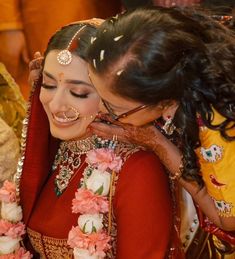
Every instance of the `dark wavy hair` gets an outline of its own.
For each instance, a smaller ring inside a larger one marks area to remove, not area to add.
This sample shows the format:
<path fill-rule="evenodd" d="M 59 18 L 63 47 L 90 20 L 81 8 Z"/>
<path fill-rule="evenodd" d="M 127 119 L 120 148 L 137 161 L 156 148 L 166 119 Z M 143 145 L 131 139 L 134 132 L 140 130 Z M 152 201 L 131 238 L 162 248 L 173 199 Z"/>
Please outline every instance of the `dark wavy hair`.
<path fill-rule="evenodd" d="M 44 54 L 45 58 L 49 52 L 53 50 L 61 50 L 66 49 L 74 35 L 84 26 L 85 26 L 76 36 L 72 43 L 72 45 L 70 49 L 71 53 L 82 58 L 82 59 L 87 60 L 87 56 L 88 48 L 90 44 L 91 38 L 95 35 L 97 28 L 92 25 L 88 23 L 73 23 L 75 24 L 70 24 L 63 27 L 54 34 L 49 41 L 48 44 L 47 48 Z"/>
<path fill-rule="evenodd" d="M 122 14 L 117 19 L 113 18 L 103 23 L 99 28 L 95 40 L 89 49 L 88 58 L 94 72 L 102 76 L 109 76 L 111 91 L 116 94 L 149 105 L 155 105 L 164 100 L 175 100 L 180 104 L 175 115 L 174 122 L 182 131 L 182 150 L 184 158 L 184 169 L 183 178 L 187 180 L 196 180 L 202 187 L 202 181 L 197 157 L 194 150 L 200 146 L 198 121 L 196 117 L 200 116 L 204 124 L 209 128 L 220 131 L 221 135 L 228 140 L 234 140 L 235 136 L 227 135 L 227 129 L 235 126 L 235 40 L 233 32 L 205 15 L 191 9 L 171 9 L 155 7 L 140 9 Z M 224 121 L 217 125 L 213 125 L 214 109 L 224 117 Z M 101 50 L 103 50 L 104 58 L 100 59 Z M 120 70 L 124 70 L 118 77 L 117 73 Z"/>

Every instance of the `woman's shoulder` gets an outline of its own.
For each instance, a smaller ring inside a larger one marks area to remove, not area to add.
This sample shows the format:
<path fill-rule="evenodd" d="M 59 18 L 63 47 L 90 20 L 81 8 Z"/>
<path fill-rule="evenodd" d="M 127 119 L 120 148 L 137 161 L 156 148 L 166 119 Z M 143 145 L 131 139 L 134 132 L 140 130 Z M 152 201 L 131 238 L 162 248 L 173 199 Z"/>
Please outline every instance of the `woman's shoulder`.
<path fill-rule="evenodd" d="M 122 159 L 124 163 L 124 165 L 127 165 L 131 162 L 129 161 L 135 160 L 136 163 L 135 164 L 139 162 L 144 160 L 146 161 L 150 161 L 150 160 L 154 163 L 161 164 L 160 160 L 159 159 L 154 152 L 151 151 L 146 149 L 146 148 L 140 146 L 136 146 L 131 144 L 123 144 L 119 145 L 116 151 L 117 154 L 122 157 Z"/>
<path fill-rule="evenodd" d="M 131 177 L 135 177 L 135 179 L 139 179 L 148 177 L 150 179 L 158 181 L 159 179 L 163 179 L 164 183 L 167 178 L 164 168 L 158 157 L 156 156 L 154 152 L 147 150 L 143 148 L 137 147 L 129 151 L 128 155 L 123 159 L 124 161 L 122 169 L 120 173 L 122 179 Z"/>

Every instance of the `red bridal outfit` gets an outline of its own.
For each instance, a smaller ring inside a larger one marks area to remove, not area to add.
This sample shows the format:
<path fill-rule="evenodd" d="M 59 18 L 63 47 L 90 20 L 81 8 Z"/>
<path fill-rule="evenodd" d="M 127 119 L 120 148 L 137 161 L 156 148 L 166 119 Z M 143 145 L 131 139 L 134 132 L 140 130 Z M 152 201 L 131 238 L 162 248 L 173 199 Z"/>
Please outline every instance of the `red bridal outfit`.
<path fill-rule="evenodd" d="M 84 169 L 88 166 L 85 160 L 87 151 L 95 147 L 94 143 L 98 138 L 94 136 L 85 140 L 67 142 L 63 142 L 51 137 L 47 117 L 39 100 L 40 87 L 36 87 L 31 98 L 31 106 L 28 113 L 28 118 L 24 121 L 22 156 L 16 178 L 20 187 L 20 198 L 23 211 L 23 219 L 27 229 L 27 234 L 24 245 L 34 253 L 34 258 L 73 258 L 73 251 L 67 244 L 68 234 L 72 227 L 77 225 L 78 215 L 71 212 L 72 202 L 81 179 L 84 175 Z M 106 254 L 105 258 L 132 259 L 159 259 L 167 257 L 171 246 L 169 241 L 173 230 L 173 221 L 172 204 L 167 177 L 159 160 L 154 154 L 133 146 L 128 146 L 118 143 L 114 151 L 124 160 L 121 170 L 116 175 L 113 182 L 112 190 L 111 223 L 107 218 L 107 224 L 111 224 L 111 248 Z M 72 176 L 64 190 L 59 192 L 61 186 L 63 174 L 62 169 L 65 169 L 65 176 L 69 172 Z M 177 259 L 183 258 L 176 255 Z M 54 184 L 57 178 L 57 185 Z"/>

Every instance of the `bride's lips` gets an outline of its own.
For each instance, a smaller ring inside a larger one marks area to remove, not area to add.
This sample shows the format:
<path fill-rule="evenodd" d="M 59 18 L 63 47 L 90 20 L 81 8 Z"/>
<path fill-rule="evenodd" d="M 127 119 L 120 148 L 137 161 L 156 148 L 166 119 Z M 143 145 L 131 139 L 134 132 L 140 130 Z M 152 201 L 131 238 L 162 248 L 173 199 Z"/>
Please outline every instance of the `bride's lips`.
<path fill-rule="evenodd" d="M 57 115 L 52 114 L 52 120 L 55 125 L 59 127 L 64 127 L 72 125 L 76 123 L 79 119 L 80 118 L 77 118 L 73 120 L 69 120 L 65 118 L 59 117 L 55 116 Z"/>

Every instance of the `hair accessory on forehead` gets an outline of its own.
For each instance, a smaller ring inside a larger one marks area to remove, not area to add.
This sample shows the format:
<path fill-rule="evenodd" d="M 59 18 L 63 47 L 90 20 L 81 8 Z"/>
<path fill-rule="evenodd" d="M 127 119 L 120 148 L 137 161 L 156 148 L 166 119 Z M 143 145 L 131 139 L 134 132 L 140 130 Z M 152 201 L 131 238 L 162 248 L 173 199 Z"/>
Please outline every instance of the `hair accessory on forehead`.
<path fill-rule="evenodd" d="M 124 36 L 122 35 L 116 37 L 115 36 L 114 41 L 118 41 Z"/>
<path fill-rule="evenodd" d="M 73 36 L 68 45 L 67 48 L 59 52 L 57 56 L 57 61 L 62 65 L 67 65 L 71 63 L 72 61 L 72 55 L 69 49 L 70 49 L 71 46 L 75 38 L 87 25 L 83 25 Z"/>

